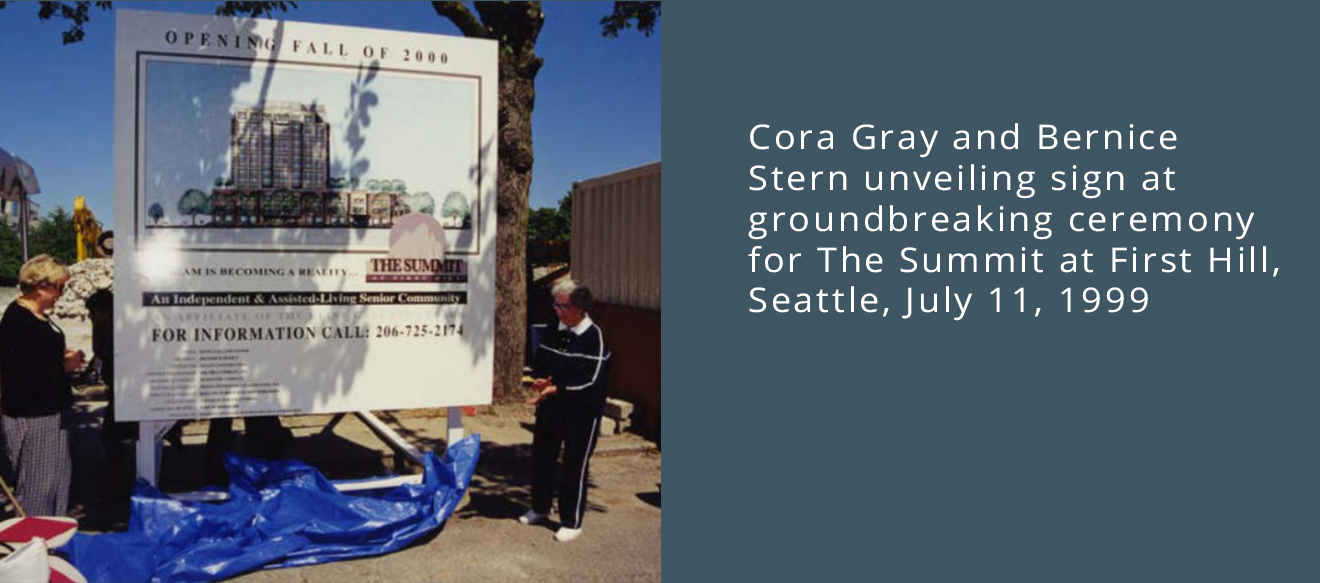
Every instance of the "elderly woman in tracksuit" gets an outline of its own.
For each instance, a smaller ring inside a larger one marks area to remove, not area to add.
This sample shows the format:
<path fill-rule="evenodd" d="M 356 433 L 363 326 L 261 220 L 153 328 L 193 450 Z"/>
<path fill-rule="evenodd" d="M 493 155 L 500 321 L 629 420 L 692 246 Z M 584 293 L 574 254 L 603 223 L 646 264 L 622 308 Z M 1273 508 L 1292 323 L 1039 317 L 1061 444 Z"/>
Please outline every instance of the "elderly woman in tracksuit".
<path fill-rule="evenodd" d="M 561 542 L 571 541 L 581 535 L 582 519 L 586 504 L 588 463 L 598 435 L 601 415 L 606 399 L 606 366 L 610 357 L 601 329 L 591 319 L 587 312 L 592 300 L 590 289 L 567 280 L 553 287 L 554 306 L 559 322 L 557 329 L 546 333 L 537 349 L 532 388 L 537 394 L 528 401 L 537 405 L 533 453 L 534 472 L 531 509 L 519 519 L 524 524 L 542 523 L 549 515 L 555 487 L 555 474 L 562 445 L 564 452 L 564 465 L 558 486 L 560 527 L 554 537 Z"/>

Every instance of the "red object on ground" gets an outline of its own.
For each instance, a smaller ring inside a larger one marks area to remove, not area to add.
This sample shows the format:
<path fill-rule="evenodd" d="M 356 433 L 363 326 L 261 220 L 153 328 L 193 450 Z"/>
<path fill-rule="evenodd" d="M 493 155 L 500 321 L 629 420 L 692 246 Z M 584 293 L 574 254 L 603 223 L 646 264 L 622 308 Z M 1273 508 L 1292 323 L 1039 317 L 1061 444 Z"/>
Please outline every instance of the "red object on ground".
<path fill-rule="evenodd" d="M 53 568 L 51 568 L 49 583 L 80 583 L 80 581 L 72 578 L 67 574 Z"/>
<path fill-rule="evenodd" d="M 87 579 L 79 570 L 62 558 L 53 555 L 48 558 L 50 566 L 50 574 L 49 583 L 88 583 Z"/>
<path fill-rule="evenodd" d="M 35 517 L 27 517 L 0 523 L 0 542 L 19 543 L 25 543 L 36 537 L 44 539 L 53 547 L 65 543 L 77 528 L 77 522 L 70 519 Z"/>

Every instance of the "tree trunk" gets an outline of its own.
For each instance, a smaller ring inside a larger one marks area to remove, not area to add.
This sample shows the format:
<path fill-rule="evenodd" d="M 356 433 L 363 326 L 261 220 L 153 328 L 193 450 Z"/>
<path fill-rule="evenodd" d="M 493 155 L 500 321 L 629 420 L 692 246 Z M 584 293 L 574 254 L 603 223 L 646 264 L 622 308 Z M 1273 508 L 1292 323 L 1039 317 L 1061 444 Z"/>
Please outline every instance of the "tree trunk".
<path fill-rule="evenodd" d="M 496 403 L 520 402 L 526 395 L 521 384 L 527 332 L 527 308 L 526 239 L 529 193 L 533 166 L 532 118 L 535 96 L 535 78 L 543 62 L 535 53 L 535 45 L 545 19 L 540 2 L 476 2 L 472 7 L 480 16 L 480 21 L 462 2 L 433 2 L 434 11 L 455 24 L 465 36 L 498 40 L 499 46 L 498 169 L 496 287 L 495 291 L 494 370 L 493 398 Z"/>
<path fill-rule="evenodd" d="M 496 402 L 513 402 L 523 398 L 522 382 L 527 326 L 526 232 L 533 158 L 532 133 L 532 114 L 535 97 L 535 76 L 542 60 L 529 48 L 523 51 L 502 50 L 500 58 L 499 157 L 497 213 L 498 217 L 497 237 L 498 241 L 494 357 L 494 398 Z"/>

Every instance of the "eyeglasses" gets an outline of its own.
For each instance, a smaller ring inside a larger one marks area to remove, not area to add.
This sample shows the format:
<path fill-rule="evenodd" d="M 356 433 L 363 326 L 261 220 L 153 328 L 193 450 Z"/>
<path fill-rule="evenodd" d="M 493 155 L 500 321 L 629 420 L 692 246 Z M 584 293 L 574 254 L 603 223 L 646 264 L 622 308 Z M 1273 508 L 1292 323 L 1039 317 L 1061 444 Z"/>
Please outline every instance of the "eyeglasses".
<path fill-rule="evenodd" d="M 571 304 L 567 304 L 556 302 L 554 302 L 553 307 L 557 310 L 567 310 L 573 307 Z"/>

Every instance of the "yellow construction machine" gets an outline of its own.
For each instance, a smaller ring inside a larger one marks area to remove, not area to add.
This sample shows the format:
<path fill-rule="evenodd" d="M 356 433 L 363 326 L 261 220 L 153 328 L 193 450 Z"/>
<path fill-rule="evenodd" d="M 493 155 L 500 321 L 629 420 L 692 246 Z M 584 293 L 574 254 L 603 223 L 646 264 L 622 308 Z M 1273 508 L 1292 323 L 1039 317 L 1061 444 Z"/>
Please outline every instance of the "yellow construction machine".
<path fill-rule="evenodd" d="M 77 261 L 82 261 L 90 257 L 99 258 L 107 256 L 102 244 L 98 244 L 102 236 L 102 230 L 101 225 L 87 205 L 83 196 L 76 196 L 74 204 L 74 219 L 77 235 Z"/>

